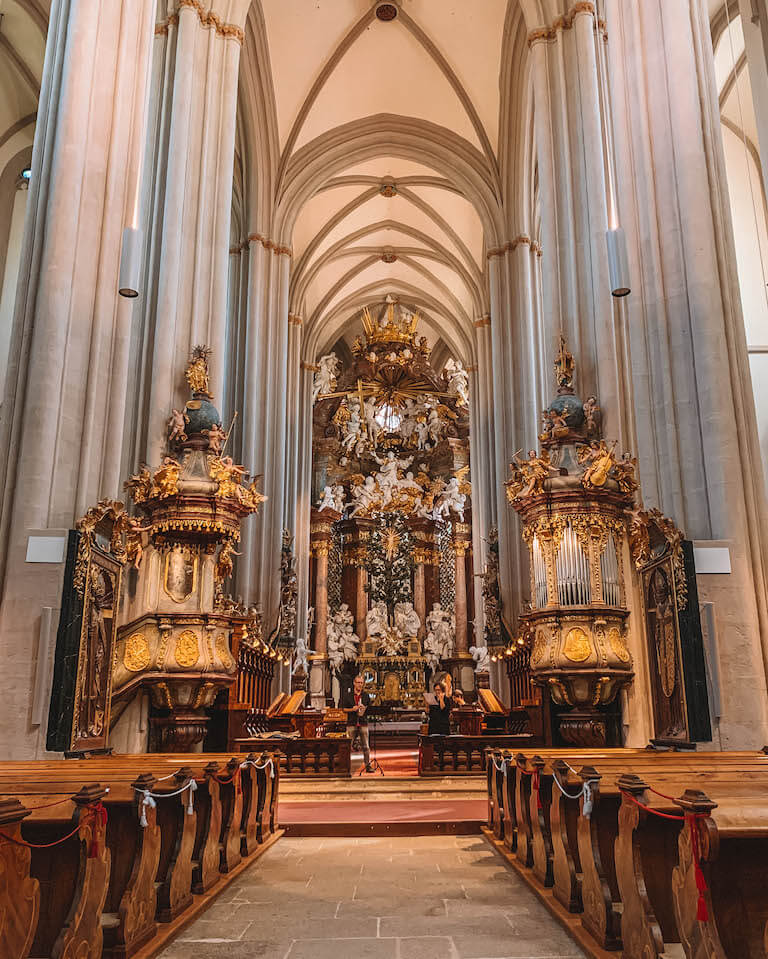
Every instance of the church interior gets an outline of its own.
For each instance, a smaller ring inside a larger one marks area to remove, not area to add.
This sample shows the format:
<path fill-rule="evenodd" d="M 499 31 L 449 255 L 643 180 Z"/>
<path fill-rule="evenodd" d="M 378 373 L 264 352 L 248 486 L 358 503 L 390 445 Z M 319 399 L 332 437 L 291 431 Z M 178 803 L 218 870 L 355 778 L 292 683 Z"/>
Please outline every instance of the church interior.
<path fill-rule="evenodd" d="M 768 0 L 0 0 L 0 603 L 0 959 L 535 959 L 768 959 L 768 150 Z"/>

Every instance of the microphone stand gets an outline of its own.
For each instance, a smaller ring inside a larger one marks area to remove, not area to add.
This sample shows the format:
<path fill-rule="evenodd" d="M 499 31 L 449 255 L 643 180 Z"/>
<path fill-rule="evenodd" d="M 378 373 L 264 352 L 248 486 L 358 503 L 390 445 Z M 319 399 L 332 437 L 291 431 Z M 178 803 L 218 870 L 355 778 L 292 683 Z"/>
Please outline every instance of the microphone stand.
<path fill-rule="evenodd" d="M 372 710 L 369 715 L 372 719 L 373 728 L 369 743 L 370 759 L 368 766 L 364 763 L 356 775 L 360 776 L 365 772 L 374 773 L 378 771 L 382 776 L 386 776 L 384 771 L 376 756 L 377 713 L 375 707 L 368 707 Z"/>

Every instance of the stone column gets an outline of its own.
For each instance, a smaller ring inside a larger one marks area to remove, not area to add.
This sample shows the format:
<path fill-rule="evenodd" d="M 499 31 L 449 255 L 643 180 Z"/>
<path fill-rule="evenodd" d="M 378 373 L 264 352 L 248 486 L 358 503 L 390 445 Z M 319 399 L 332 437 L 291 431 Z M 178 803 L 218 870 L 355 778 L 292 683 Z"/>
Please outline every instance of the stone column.
<path fill-rule="evenodd" d="M 431 533 L 434 527 L 434 521 L 426 519 L 414 517 L 408 523 L 412 539 L 414 568 L 413 575 L 413 586 L 414 608 L 419 616 L 421 624 L 418 636 L 422 640 L 426 634 L 426 617 L 431 608 L 427 601 L 427 581 L 426 568 L 432 563 L 433 553 Z"/>
<path fill-rule="evenodd" d="M 728 541 L 731 573 L 697 577 L 699 600 L 714 604 L 723 712 L 718 729 L 722 748 L 757 748 L 768 738 L 768 590 L 768 563 L 764 485 L 739 293 L 720 129 L 720 120 L 706 6 L 696 0 L 682 0 L 661 4 L 626 4 L 621 0 L 607 0 L 605 10 L 610 42 L 607 49 L 616 167 L 616 189 L 621 223 L 626 232 L 633 293 L 627 300 L 627 328 L 640 477 L 646 506 L 659 506 L 695 541 Z M 628 692 L 630 731 L 635 731 L 632 716 L 644 711 L 643 690 L 636 684 Z M 632 648 L 634 661 L 644 663 L 645 650 Z"/>
<path fill-rule="evenodd" d="M 471 544 L 471 528 L 468 524 L 455 522 L 453 526 L 453 546 L 455 557 L 455 642 L 453 659 L 457 661 L 459 678 L 462 689 L 469 690 L 474 689 L 474 671 L 469 653 L 467 588 L 466 567 L 466 556 Z"/>
<path fill-rule="evenodd" d="M 312 509 L 310 549 L 315 562 L 315 641 L 310 676 L 310 689 L 312 705 L 317 708 L 325 708 L 328 685 L 328 557 L 331 545 L 333 524 L 341 518 L 341 514 L 331 510 L 320 511 Z"/>
<path fill-rule="evenodd" d="M 225 359 L 227 287 L 238 74 L 248 0 L 209 0 L 200 4 L 166 0 L 166 16 L 156 26 L 155 55 L 159 68 L 155 75 L 154 105 L 158 132 L 154 157 L 154 181 L 151 200 L 154 220 L 147 240 L 151 254 L 146 308 L 154 330 L 149 377 L 149 418 L 145 443 L 147 461 L 158 462 L 165 442 L 165 423 L 171 407 L 179 404 L 184 385 L 182 375 L 192 346 L 203 342 L 215 350 L 211 373 L 211 392 L 221 397 Z"/>
<path fill-rule="evenodd" d="M 45 662 L 56 636 L 41 635 L 42 609 L 60 607 L 64 559 L 55 549 L 46 563 L 26 563 L 28 536 L 35 530 L 60 542 L 86 508 L 104 496 L 121 498 L 120 454 L 124 441 L 134 303 L 117 296 L 122 229 L 134 223 L 135 200 L 145 136 L 147 87 L 155 5 L 147 0 L 116 0 L 110 4 L 56 0 L 51 4 L 46 59 L 38 109 L 30 187 L 0 434 L 2 507 L 0 530 L 0 573 L 4 581 L 0 615 L 0 659 L 3 663 L 5 716 L 0 741 L 5 757 L 17 759 L 43 755 L 46 718 L 41 725 L 29 725 L 33 684 L 46 681 Z"/>

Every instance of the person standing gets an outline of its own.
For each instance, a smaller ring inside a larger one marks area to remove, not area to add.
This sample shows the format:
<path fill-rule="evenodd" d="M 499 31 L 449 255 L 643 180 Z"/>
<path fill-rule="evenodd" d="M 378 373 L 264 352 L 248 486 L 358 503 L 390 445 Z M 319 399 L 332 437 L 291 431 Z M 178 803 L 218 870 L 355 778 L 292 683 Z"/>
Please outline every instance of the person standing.
<path fill-rule="evenodd" d="M 429 716 L 428 735 L 450 736 L 450 716 L 452 705 L 452 701 L 446 696 L 446 692 L 443 682 L 437 682 L 434 687 L 434 691 L 436 703 L 429 706 Z"/>
<path fill-rule="evenodd" d="M 363 675 L 357 675 L 354 679 L 352 687 L 345 686 L 341 695 L 339 706 L 347 711 L 347 736 L 354 741 L 356 735 L 359 734 L 363 749 L 365 767 L 367 772 L 371 772 L 368 720 L 367 711 L 372 701 L 371 695 L 364 691 L 364 679 Z"/>

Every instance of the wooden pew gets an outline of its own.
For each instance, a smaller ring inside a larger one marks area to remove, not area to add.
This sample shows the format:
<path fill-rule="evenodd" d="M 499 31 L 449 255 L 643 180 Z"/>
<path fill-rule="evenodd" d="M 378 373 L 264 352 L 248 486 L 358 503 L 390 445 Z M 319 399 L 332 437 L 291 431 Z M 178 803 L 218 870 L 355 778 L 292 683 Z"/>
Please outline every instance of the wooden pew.
<path fill-rule="evenodd" d="M 279 775 L 275 762 L 276 777 L 269 776 L 271 756 L 249 757 L 252 761 L 260 760 L 260 770 L 248 765 L 240 770 L 240 757 L 228 757 L 229 766 L 223 770 L 206 755 L 149 755 L 46 762 L 0 764 L 0 795 L 18 795 L 33 798 L 32 806 L 70 797 L 87 774 L 95 774 L 111 788 L 104 801 L 109 813 L 106 841 L 114 863 L 100 911 L 104 912 L 99 928 L 104 930 L 104 956 L 130 956 L 150 940 L 156 932 L 155 917 L 164 923 L 173 920 L 192 904 L 193 883 L 200 892 L 213 887 L 223 872 L 232 870 L 244 854 L 251 854 L 275 830 Z M 61 834 L 61 822 L 75 806 L 69 801 L 51 811 Z M 60 911 L 54 911 L 45 929 L 40 929 L 39 941 L 50 941 Z M 194 776 L 199 778 L 193 815 L 188 815 L 190 784 Z M 30 817 L 32 823 L 45 822 L 52 817 L 41 810 Z M 143 801 L 147 789 L 156 798 L 148 804 Z M 222 817 L 221 793 L 229 790 Z M 179 770 L 178 759 L 188 760 L 189 765 Z M 147 825 L 140 826 L 142 811 Z"/>
<path fill-rule="evenodd" d="M 516 860 L 532 871 L 543 888 L 553 881 L 555 898 L 568 912 L 579 912 L 584 905 L 582 923 L 602 948 L 615 950 L 622 947 L 622 914 L 626 925 L 637 914 L 639 924 L 647 933 L 649 906 L 637 897 L 628 906 L 619 887 L 615 858 L 622 849 L 622 861 L 626 866 L 625 848 L 618 843 L 620 809 L 624 800 L 616 782 L 626 769 L 640 770 L 659 783 L 662 791 L 682 793 L 688 783 L 708 784 L 722 793 L 742 788 L 745 775 L 754 775 L 768 787 L 768 764 L 764 755 L 756 753 L 658 754 L 640 750 L 554 750 L 530 758 L 518 753 L 507 773 L 507 791 L 515 795 L 515 803 L 506 805 L 504 835 L 507 849 L 516 844 Z M 684 933 L 677 934 L 670 891 L 665 891 L 660 908 L 667 942 L 686 941 Z M 584 797 L 575 798 L 586 781 L 592 783 L 591 816 L 583 816 Z M 655 956 L 662 952 L 635 951 L 639 934 L 624 944 L 624 956 Z M 663 860 L 661 888 L 670 890 L 673 861 Z M 752 938 L 763 936 L 765 921 L 757 909 L 759 918 Z M 586 758 L 594 759 L 594 765 L 582 765 L 578 777 L 570 770 Z M 677 832 L 665 840 L 667 849 L 677 850 Z M 643 876 L 643 871 L 626 867 L 625 876 Z M 555 774 L 566 795 L 555 786 Z M 759 796 L 765 804 L 768 789 Z M 655 878 L 644 883 L 653 888 Z M 651 835 L 654 827 L 650 827 L 645 835 Z M 517 821 L 512 823 L 511 808 Z"/>
<path fill-rule="evenodd" d="M 37 926 L 40 904 L 40 883 L 30 875 L 31 850 L 21 844 L 21 823 L 30 812 L 16 799 L 0 800 L 0 901 L 2 905 L 0 928 L 0 955 L 13 959 L 26 959 L 32 945 Z"/>
<path fill-rule="evenodd" d="M 75 795 L 62 797 L 73 801 L 39 810 L 29 810 L 29 817 L 23 821 L 20 833 L 24 841 L 37 844 L 58 843 L 47 848 L 31 848 L 30 874 L 39 884 L 40 901 L 43 905 L 39 913 L 29 954 L 35 957 L 99 957 L 102 953 L 103 934 L 101 916 L 107 895 L 112 857 L 105 841 L 106 829 L 99 809 L 107 791 L 100 785 L 94 784 L 80 788 Z M 74 829 L 75 833 L 63 842 L 57 842 Z"/>
<path fill-rule="evenodd" d="M 729 781 L 708 776 L 708 793 L 687 789 L 679 802 L 649 793 L 649 783 L 632 773 L 618 780 L 623 792 L 616 845 L 616 868 L 623 909 L 622 930 L 625 957 L 655 957 L 664 955 L 668 944 L 682 942 L 687 955 L 739 959 L 765 959 L 764 929 L 768 916 L 768 870 L 764 856 L 768 850 L 768 779 L 744 775 Z M 692 845 L 692 829 L 696 830 L 696 840 L 709 880 L 704 900 L 707 922 L 697 920 L 698 895 Z M 685 823 L 662 817 L 689 814 Z M 637 805 L 636 801 L 655 811 L 656 815 Z"/>

